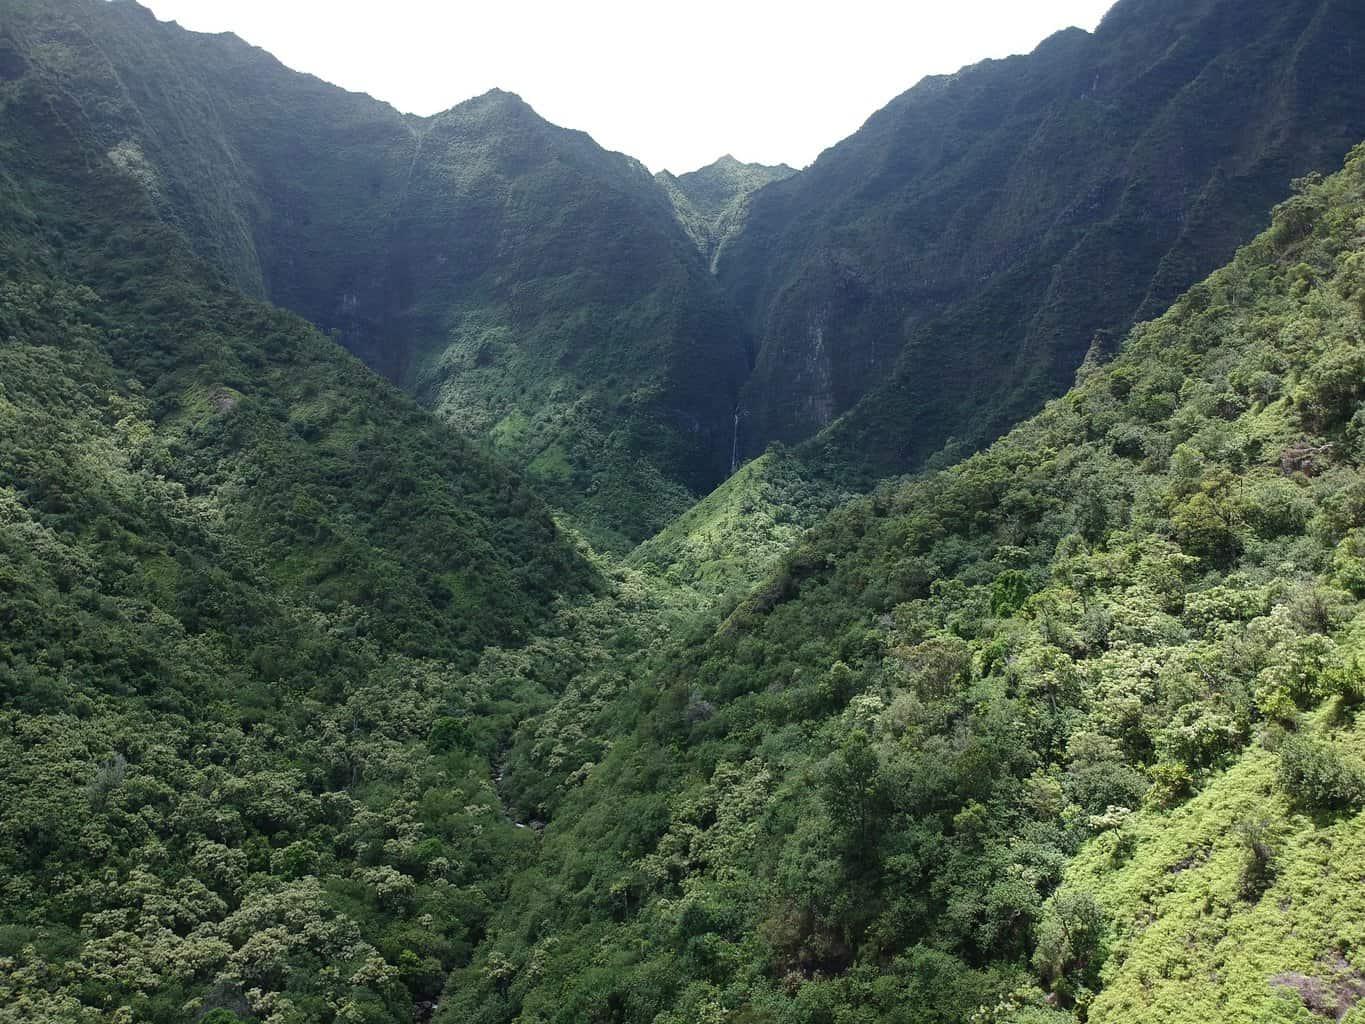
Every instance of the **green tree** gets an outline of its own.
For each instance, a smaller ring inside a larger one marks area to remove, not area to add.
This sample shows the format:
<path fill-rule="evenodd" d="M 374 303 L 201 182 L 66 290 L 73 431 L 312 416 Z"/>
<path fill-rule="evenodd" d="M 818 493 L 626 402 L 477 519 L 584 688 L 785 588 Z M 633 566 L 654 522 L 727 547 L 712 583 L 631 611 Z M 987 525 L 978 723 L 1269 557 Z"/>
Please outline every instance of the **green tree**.
<path fill-rule="evenodd" d="M 841 838 L 845 855 L 852 864 L 866 866 L 875 861 L 877 840 L 884 823 L 888 795 L 880 761 L 870 739 L 863 730 L 855 729 L 847 734 L 831 759 L 824 776 L 824 799 L 830 816 Z"/>

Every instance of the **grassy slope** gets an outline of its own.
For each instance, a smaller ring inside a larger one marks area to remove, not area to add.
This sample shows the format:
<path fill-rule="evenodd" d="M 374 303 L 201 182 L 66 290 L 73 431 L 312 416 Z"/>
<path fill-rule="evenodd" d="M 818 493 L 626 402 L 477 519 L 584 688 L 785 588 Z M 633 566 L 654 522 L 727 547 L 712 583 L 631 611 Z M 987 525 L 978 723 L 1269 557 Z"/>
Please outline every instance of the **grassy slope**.
<path fill-rule="evenodd" d="M 1365 864 L 1361 813 L 1316 813 L 1293 806 L 1276 780 L 1277 755 L 1259 747 L 1246 753 L 1196 797 L 1174 811 L 1144 813 L 1122 831 L 1090 845 L 1067 871 L 1066 886 L 1092 893 L 1113 925 L 1102 989 L 1088 1008 L 1091 1022 L 1190 1022 L 1220 1020 L 1317 1020 L 1298 991 L 1304 980 L 1319 979 L 1326 997 L 1313 1000 L 1312 1009 L 1329 1018 L 1359 998 L 1364 901 L 1359 883 Z M 1274 881 L 1250 900 L 1241 885 L 1248 854 L 1244 830 L 1248 823 L 1265 823 L 1265 841 L 1273 851 Z M 1365 751 L 1365 737 L 1356 723 L 1331 731 L 1358 756 Z M 1114 855 L 1119 840 L 1131 848 L 1126 859 Z"/>
<path fill-rule="evenodd" d="M 746 464 L 717 489 L 630 553 L 626 563 L 652 574 L 665 574 L 669 580 L 713 596 L 735 591 L 746 592 L 764 580 L 812 526 L 851 495 L 811 476 L 800 462 L 785 452 L 772 451 Z"/>

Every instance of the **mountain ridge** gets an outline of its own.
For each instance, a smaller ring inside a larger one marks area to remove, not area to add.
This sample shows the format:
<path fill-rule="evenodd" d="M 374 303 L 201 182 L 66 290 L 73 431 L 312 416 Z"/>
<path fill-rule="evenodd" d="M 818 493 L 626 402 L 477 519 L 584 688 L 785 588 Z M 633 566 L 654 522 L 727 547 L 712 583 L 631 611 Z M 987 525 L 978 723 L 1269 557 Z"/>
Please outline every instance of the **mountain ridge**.
<path fill-rule="evenodd" d="M 392 380 L 439 406 L 464 431 L 482 439 L 536 478 L 540 489 L 606 546 L 621 547 L 654 531 L 729 472 L 731 439 L 728 419 L 744 368 L 744 336 L 654 180 L 636 159 L 602 150 L 586 134 L 552 126 L 511 93 L 494 90 L 424 120 L 397 113 L 391 106 L 292 72 L 263 51 L 221 36 L 201 36 L 158 21 L 140 7 L 81 0 L 34 6 L 15 1 L 14 33 L 68 32 L 89 62 L 75 89 L 122 97 L 121 125 L 161 192 L 163 216 L 184 227 L 198 249 L 244 290 L 301 313 Z M 689 370 L 701 361 L 712 371 L 702 383 Z M 514 333 L 488 333 L 488 325 L 517 324 Z"/>
<path fill-rule="evenodd" d="M 1351 118 L 1358 81 L 1334 44 L 1365 31 L 1357 11 L 1338 3 L 1294 3 L 1245 19 L 1226 4 L 1171 5 L 1128 1 L 1115 6 L 1093 35 L 1079 30 L 1054 35 L 1033 55 L 996 60 L 928 81 L 897 98 L 800 175 L 757 194 L 745 230 L 717 268 L 759 338 L 757 364 L 741 402 L 752 416 L 744 454 L 757 454 L 770 440 L 810 442 L 865 479 L 913 469 L 952 438 L 971 449 L 1066 384 L 1096 334 L 1121 335 L 1126 315 L 1152 315 L 1251 236 L 1268 206 L 1288 193 L 1289 179 L 1340 159 L 1365 128 Z M 1280 92 L 1254 104 L 1248 89 Z M 1296 131 L 1312 142 L 1289 142 Z"/>
<path fill-rule="evenodd" d="M 1314 49 L 1365 30 L 1338 0 L 1302 0 L 1243 19 L 1223 0 L 1182 7 L 1154 0 L 1122 0 L 1094 32 L 1061 30 L 1034 51 L 926 79 L 873 114 L 859 131 L 798 173 L 721 161 L 685 175 L 651 175 L 633 158 L 599 149 L 587 135 L 550 125 L 514 94 L 494 90 L 425 119 L 295 74 L 258 50 L 181 32 L 158 45 L 105 33 L 125 87 L 159 59 L 157 82 L 190 72 L 213 85 L 198 101 L 220 154 L 207 167 L 181 167 L 177 150 L 143 154 L 166 165 L 168 211 L 235 280 L 320 324 L 365 361 L 522 469 L 599 546 L 622 552 L 662 529 L 737 467 L 773 442 L 802 445 L 808 462 L 841 490 L 920 468 L 941 449 L 972 451 L 1064 388 L 1097 335 L 1112 342 L 1134 319 L 1153 314 L 1248 239 L 1293 177 L 1331 165 L 1363 133 L 1349 62 Z M 154 135 L 195 136 L 150 90 L 132 105 Z"/>
<path fill-rule="evenodd" d="M 742 232 L 751 196 L 768 184 L 791 176 L 799 172 L 785 164 L 769 165 L 742 162 L 727 154 L 699 169 L 678 176 L 663 170 L 654 177 L 669 195 L 680 223 L 699 249 L 714 275 L 722 251 L 729 242 Z"/>

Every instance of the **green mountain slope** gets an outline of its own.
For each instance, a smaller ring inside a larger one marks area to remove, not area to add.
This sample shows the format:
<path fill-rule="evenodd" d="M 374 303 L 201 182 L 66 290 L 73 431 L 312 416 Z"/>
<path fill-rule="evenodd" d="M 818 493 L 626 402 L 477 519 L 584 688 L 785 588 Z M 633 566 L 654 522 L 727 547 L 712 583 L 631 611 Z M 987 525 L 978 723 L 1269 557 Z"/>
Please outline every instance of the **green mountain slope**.
<path fill-rule="evenodd" d="M 669 580 L 715 598 L 733 591 L 746 592 L 769 577 L 785 555 L 800 542 L 806 531 L 853 495 L 810 473 L 802 461 L 786 451 L 772 451 L 744 465 L 722 485 L 649 540 L 634 548 L 626 562 L 652 575 L 664 574 Z"/>
<path fill-rule="evenodd" d="M 786 165 L 771 166 L 743 163 L 728 154 L 706 167 L 679 175 L 664 170 L 655 176 L 669 195 L 681 224 L 705 257 L 708 265 L 714 271 L 722 251 L 728 242 L 742 231 L 747 214 L 750 196 L 764 186 L 791 176 L 797 172 Z"/>
<path fill-rule="evenodd" d="M 183 34 L 128 2 L 0 0 L 0 1024 L 94 1020 L 260 1024 L 471 1022 L 813 1024 L 1351 1020 L 1365 985 L 1359 884 L 1365 860 L 1365 146 L 1332 179 L 1302 178 L 1265 233 L 1119 347 L 1101 335 L 1157 308 L 1239 238 L 1290 173 L 1339 151 L 1360 114 L 1351 54 L 1361 16 L 1343 0 L 1281 5 L 1125 0 L 1094 37 L 1064 33 L 1032 57 L 985 65 L 913 91 L 807 173 L 759 185 L 769 172 L 725 164 L 665 183 L 496 92 L 424 121 L 296 74 L 236 40 Z M 748 337 L 701 255 L 714 241 L 720 274 L 764 338 L 749 395 L 777 380 L 802 425 L 834 392 L 806 389 L 802 340 L 818 339 L 847 396 L 789 436 L 828 426 L 796 451 L 778 446 L 731 473 L 779 414 L 740 400 Z M 850 500 L 843 486 L 979 443 L 1073 375 L 1072 389 L 972 459 Z M 569 543 L 532 487 L 607 548 L 654 533 L 618 564 Z M 320 325 L 458 427 L 378 378 L 302 317 Z M 884 320 L 906 327 L 888 355 L 870 331 Z M 930 338 L 953 386 L 921 373 Z M 1069 158 L 1099 137 L 1095 161 Z"/>
<path fill-rule="evenodd" d="M 1365 13 L 1350 1 L 1121 0 L 1093 35 L 1072 29 L 1050 38 L 1032 55 L 988 62 L 921 83 L 873 116 L 857 134 L 826 152 L 811 168 L 755 195 L 744 229 L 719 259 L 718 274 L 749 319 L 758 341 L 756 368 L 745 387 L 743 450 L 753 456 L 773 439 L 792 443 L 824 430 L 811 458 L 856 480 L 915 468 L 952 438 L 971 451 L 1064 389 L 1094 339 L 1110 345 L 1136 320 L 1155 315 L 1264 226 L 1265 211 L 1287 194 L 1290 178 L 1333 167 L 1365 132 L 1365 86 L 1351 53 L 1365 41 Z"/>
<path fill-rule="evenodd" d="M 836 513 L 789 556 L 782 571 L 717 623 L 654 655 L 589 706 L 590 676 L 542 723 L 581 740 L 552 756 L 525 745 L 517 771 L 552 813 L 538 863 L 516 880 L 471 968 L 455 972 L 439 1018 L 451 1021 L 1173 1021 L 1303 1020 L 1346 1012 L 1361 978 L 1357 839 L 1365 806 L 1365 751 L 1358 723 L 1365 657 L 1365 149 L 1334 179 L 1304 183 L 1266 233 L 1159 319 L 1136 329 L 1113 364 L 1087 363 L 1074 390 L 983 453 L 949 470 L 879 492 Z"/>
<path fill-rule="evenodd" d="M 6 0 L 5 45 L 17 75 L 32 64 L 61 84 L 60 116 L 99 123 L 93 138 L 144 183 L 160 214 L 241 289 L 301 313 L 441 415 L 512 462 L 599 547 L 623 551 L 657 532 L 771 441 L 813 441 L 807 458 L 842 487 L 921 467 L 934 451 L 975 449 L 1061 390 L 1096 336 L 1111 340 L 1231 255 L 1296 175 L 1334 164 L 1364 131 L 1362 86 L 1343 41 L 1365 39 L 1359 13 L 1347 0 L 1305 0 L 1247 8 L 1230 0 L 1123 0 L 1095 34 L 1062 32 L 1030 56 L 986 63 L 910 90 L 801 174 L 724 160 L 689 175 L 651 177 L 637 162 L 545 122 L 516 97 L 495 91 L 433 118 L 416 118 L 294 72 L 237 39 L 184 33 L 127 0 Z"/>
<path fill-rule="evenodd" d="M 80 105 L 63 86 L 82 71 L 56 36 L 22 50 L 0 43 L 0 721 L 0 1019 L 7 1021 L 312 1019 L 407 1020 L 468 954 L 498 894 L 492 879 L 530 845 L 501 815 L 482 752 L 458 713 L 470 697 L 457 684 L 491 644 L 515 645 L 604 585 L 523 484 L 297 317 L 248 299 L 224 284 L 159 205 L 164 197 L 122 136 L 121 107 Z"/>
<path fill-rule="evenodd" d="M 418 119 L 292 71 L 233 37 L 196 35 L 162 23 L 132 2 L 5 0 L 5 44 L 19 68 L 40 68 L 71 119 L 93 121 L 86 134 L 143 180 L 163 219 L 177 226 L 238 287 L 302 314 L 468 434 L 487 440 L 610 547 L 652 533 L 730 472 L 734 402 L 747 369 L 745 334 L 677 220 L 667 195 L 636 160 L 602 150 L 585 135 L 551 126 L 511 94 L 493 92 L 433 118 Z"/>

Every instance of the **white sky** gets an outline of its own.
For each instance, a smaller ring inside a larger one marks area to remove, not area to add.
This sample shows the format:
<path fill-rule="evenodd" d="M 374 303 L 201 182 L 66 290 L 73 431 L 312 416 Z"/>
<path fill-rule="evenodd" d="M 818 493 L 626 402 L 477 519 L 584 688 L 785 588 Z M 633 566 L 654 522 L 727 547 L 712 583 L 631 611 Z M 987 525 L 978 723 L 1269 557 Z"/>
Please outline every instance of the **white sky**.
<path fill-rule="evenodd" d="M 1063 26 L 1093 29 L 1113 0 L 784 0 L 689 0 L 664 4 L 651 0 L 201 0 L 140 0 L 160 17 L 198 31 L 232 31 L 292 66 L 352 90 L 367 92 L 408 112 L 429 115 L 496 86 L 518 93 L 551 122 L 588 131 L 602 146 L 634 155 L 654 170 L 688 171 L 728 152 L 743 160 L 806 165 L 822 150 L 852 133 L 877 109 L 927 74 L 950 72 L 981 59 L 1025 52 Z"/>

